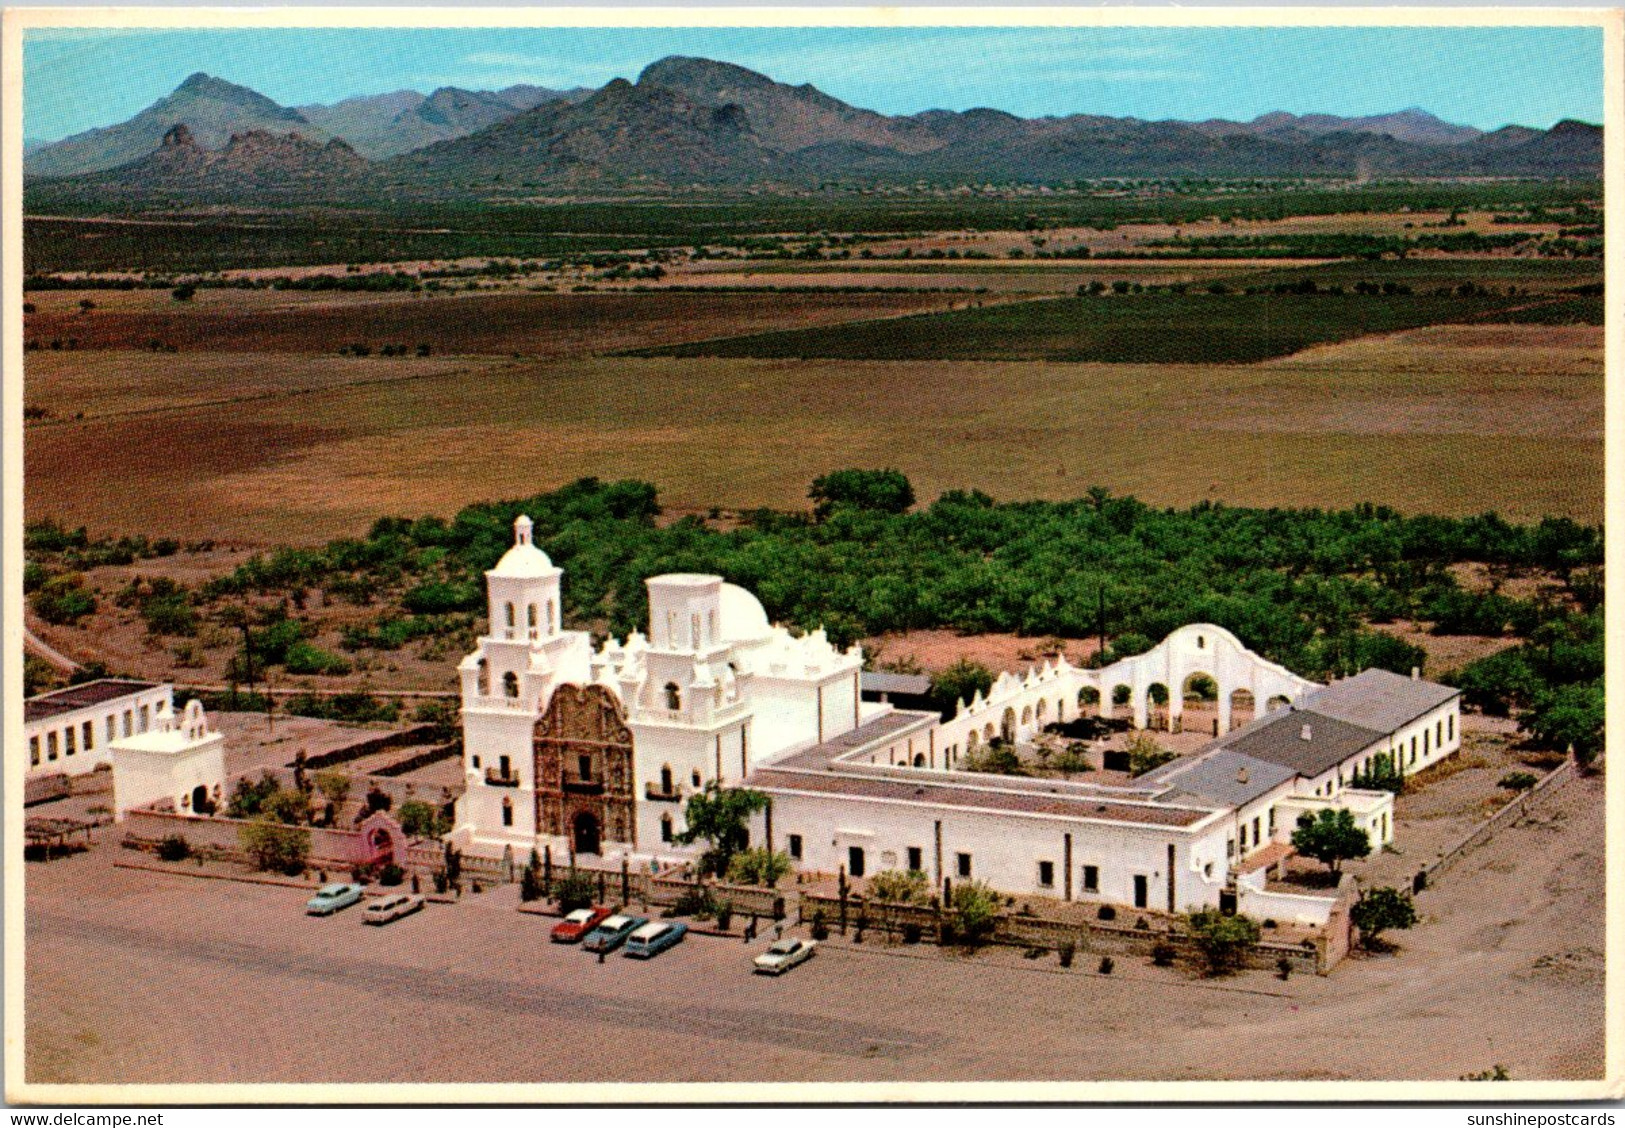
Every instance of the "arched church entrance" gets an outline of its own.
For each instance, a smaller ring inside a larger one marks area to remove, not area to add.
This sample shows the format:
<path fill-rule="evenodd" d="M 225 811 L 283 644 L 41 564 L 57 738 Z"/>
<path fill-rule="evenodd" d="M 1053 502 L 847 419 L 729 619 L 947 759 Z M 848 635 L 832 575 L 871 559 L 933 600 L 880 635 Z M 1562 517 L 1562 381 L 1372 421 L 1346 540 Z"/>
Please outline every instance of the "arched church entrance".
<path fill-rule="evenodd" d="M 577 855 L 587 854 L 597 855 L 600 851 L 600 826 L 597 818 L 591 811 L 581 811 L 576 814 L 573 825 L 573 846 Z"/>

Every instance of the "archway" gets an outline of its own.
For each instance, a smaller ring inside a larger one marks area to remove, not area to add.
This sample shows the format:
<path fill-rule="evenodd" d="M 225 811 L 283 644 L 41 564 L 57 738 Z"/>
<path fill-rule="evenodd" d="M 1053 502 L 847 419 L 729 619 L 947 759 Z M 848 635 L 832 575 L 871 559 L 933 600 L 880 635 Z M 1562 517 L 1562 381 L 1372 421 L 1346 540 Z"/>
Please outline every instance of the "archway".
<path fill-rule="evenodd" d="M 1289 698 L 1284 695 L 1277 694 L 1269 698 L 1266 703 L 1265 710 L 1266 713 L 1274 713 L 1290 706 L 1291 702 Z"/>
<path fill-rule="evenodd" d="M 206 816 L 213 813 L 213 805 L 210 800 L 207 785 L 197 785 L 191 793 L 191 808 L 194 814 L 201 816 Z"/>
<path fill-rule="evenodd" d="M 1252 692 L 1245 688 L 1238 688 L 1229 695 L 1231 722 L 1232 729 L 1250 721 L 1259 715 L 1255 698 Z"/>
<path fill-rule="evenodd" d="M 600 850 L 600 824 L 596 816 L 589 811 L 581 811 L 575 817 L 572 825 L 574 850 L 577 855 L 597 855 Z"/>
<path fill-rule="evenodd" d="M 1145 728 L 1156 729 L 1168 730 L 1171 726 L 1170 694 L 1168 686 L 1160 682 L 1154 682 L 1147 687 L 1145 697 Z"/>
<path fill-rule="evenodd" d="M 913 759 L 913 766 L 917 768 L 922 768 L 926 766 L 926 757 L 924 753 L 916 753 Z"/>
<path fill-rule="evenodd" d="M 984 727 L 983 736 L 984 741 L 991 742 L 994 738 L 995 732 L 994 727 L 990 722 Z"/>
<path fill-rule="evenodd" d="M 1092 687 L 1083 687 L 1078 694 L 1078 704 L 1080 708 L 1091 706 L 1095 709 L 1097 718 L 1107 716 L 1107 711 L 1101 707 L 1102 696 L 1100 691 Z"/>
<path fill-rule="evenodd" d="M 1013 707 L 1007 707 L 1004 711 L 1001 724 L 1000 736 L 1007 743 L 1014 743 L 1016 739 L 1016 715 Z"/>
<path fill-rule="evenodd" d="M 1220 734 L 1222 723 L 1228 720 L 1228 711 L 1221 699 L 1217 680 L 1207 671 L 1195 670 L 1186 675 L 1179 684 L 1178 691 L 1170 705 L 1171 728 L 1178 731 L 1209 732 L 1215 736 Z"/>
<path fill-rule="evenodd" d="M 973 728 L 968 734 L 966 744 L 966 748 L 967 754 L 972 754 L 976 752 L 979 746 L 980 741 L 978 732 Z"/>
<path fill-rule="evenodd" d="M 1025 706 L 1022 711 L 1020 721 L 1022 728 L 1025 728 L 1031 725 L 1033 718 L 1032 706 Z"/>
<path fill-rule="evenodd" d="M 384 826 L 376 826 L 368 832 L 367 839 L 372 864 L 382 867 L 394 863 L 393 837 Z"/>

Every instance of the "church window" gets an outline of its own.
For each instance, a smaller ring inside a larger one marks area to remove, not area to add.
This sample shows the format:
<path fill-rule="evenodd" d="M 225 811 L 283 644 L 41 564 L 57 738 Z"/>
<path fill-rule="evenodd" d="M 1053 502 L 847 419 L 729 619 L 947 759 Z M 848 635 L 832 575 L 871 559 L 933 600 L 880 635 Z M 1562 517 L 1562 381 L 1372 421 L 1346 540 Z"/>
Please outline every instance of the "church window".
<path fill-rule="evenodd" d="M 691 773 L 692 784 L 696 789 L 702 786 L 702 779 L 700 770 L 696 769 Z"/>
<path fill-rule="evenodd" d="M 38 735 L 34 735 L 29 738 L 31 765 L 37 766 L 40 762 L 40 739 Z"/>
<path fill-rule="evenodd" d="M 93 722 L 87 721 L 82 724 L 82 746 L 85 751 L 89 751 L 93 749 L 94 745 L 93 728 Z"/>
<path fill-rule="evenodd" d="M 555 604 L 551 599 L 546 602 L 546 630 L 549 635 L 556 633 L 557 627 Z"/>
<path fill-rule="evenodd" d="M 666 814 L 661 816 L 660 827 L 661 841 L 667 843 L 673 842 L 673 821 L 670 815 Z"/>
<path fill-rule="evenodd" d="M 514 603 L 509 602 L 505 606 L 505 615 L 506 625 L 510 630 L 516 626 L 516 615 Z"/>
<path fill-rule="evenodd" d="M 701 637 L 701 616 L 697 613 L 691 614 L 691 648 L 698 649 L 703 645 L 703 641 Z"/>
<path fill-rule="evenodd" d="M 718 622 L 717 611 L 714 609 L 708 612 L 708 632 L 707 641 L 714 644 L 716 642 L 718 634 Z"/>
<path fill-rule="evenodd" d="M 501 814 L 503 827 L 511 827 L 513 824 L 513 805 L 510 799 L 504 798 L 502 805 L 502 810 Z"/>
<path fill-rule="evenodd" d="M 509 698 L 517 698 L 519 695 L 519 681 L 518 676 L 515 672 L 509 671 L 503 675 L 503 684 L 505 696 Z"/>
<path fill-rule="evenodd" d="M 673 711 L 679 711 L 681 707 L 681 696 L 679 688 L 675 683 L 668 682 L 664 688 L 667 709 Z"/>
<path fill-rule="evenodd" d="M 799 860 L 802 858 L 803 847 L 802 842 L 802 836 L 798 834 L 792 834 L 788 836 L 789 844 L 789 855 L 792 860 Z"/>
<path fill-rule="evenodd" d="M 490 675 L 488 659 L 480 658 L 477 664 L 477 694 L 481 696 L 490 696 Z"/>
<path fill-rule="evenodd" d="M 527 604 L 527 624 L 530 638 L 535 639 L 538 635 L 538 614 L 536 604 Z"/>
<path fill-rule="evenodd" d="M 583 754 L 578 756 L 578 776 L 581 781 L 590 781 L 593 775 L 592 768 L 592 756 Z"/>
<path fill-rule="evenodd" d="M 76 754 L 76 734 L 73 726 L 69 725 L 64 731 L 64 755 L 71 756 Z"/>
<path fill-rule="evenodd" d="M 673 780 L 672 771 L 669 765 L 665 765 L 661 767 L 660 778 L 660 790 L 663 795 L 671 795 L 673 792 Z"/>

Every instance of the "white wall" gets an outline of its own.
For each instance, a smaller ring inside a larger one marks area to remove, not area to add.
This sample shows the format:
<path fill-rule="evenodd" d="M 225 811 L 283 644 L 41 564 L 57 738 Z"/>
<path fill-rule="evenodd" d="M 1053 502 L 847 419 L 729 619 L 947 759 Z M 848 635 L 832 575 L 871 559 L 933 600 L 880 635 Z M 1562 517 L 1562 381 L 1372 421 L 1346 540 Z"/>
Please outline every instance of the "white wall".
<path fill-rule="evenodd" d="M 25 724 L 25 736 L 30 752 L 28 776 L 62 773 L 70 775 L 86 774 L 112 761 L 109 746 L 112 740 L 149 731 L 158 713 L 167 707 L 173 708 L 171 685 L 138 691 L 108 701 Z M 67 752 L 70 729 L 73 735 L 73 754 Z M 90 726 L 90 745 L 85 744 L 85 727 Z"/>
<path fill-rule="evenodd" d="M 119 747 L 113 755 L 115 820 L 121 820 L 127 811 L 163 800 L 171 800 L 177 813 L 189 811 L 191 793 L 198 786 L 204 786 L 212 796 L 224 781 L 223 737 L 217 733 L 210 735 L 194 747 L 181 752 L 155 752 Z"/>
<path fill-rule="evenodd" d="M 1147 877 L 1148 909 L 1167 910 L 1168 845 L 1175 846 L 1176 910 L 1216 905 L 1224 877 L 1222 835 L 1167 828 L 1143 827 L 841 797 L 787 793 L 774 790 L 774 848 L 787 851 L 792 833 L 802 838 L 802 857 L 795 865 L 802 870 L 832 873 L 848 865 L 850 847 L 865 850 L 865 875 L 907 866 L 909 846 L 919 847 L 927 875 L 939 891 L 943 875 L 960 881 L 956 854 L 971 854 L 971 877 L 1009 895 L 1065 896 L 1066 835 L 1071 834 L 1071 898 L 1132 906 L 1136 873 Z M 1085 864 L 1099 869 L 1098 892 L 1084 892 L 1082 877 Z M 1041 860 L 1051 862 L 1055 880 L 1049 888 L 1039 884 Z M 1210 861 L 1216 866 L 1214 880 L 1200 878 L 1201 865 Z M 942 868 L 938 870 L 936 856 L 937 824 L 941 822 Z M 753 827 L 753 840 L 761 841 L 762 819 Z"/>

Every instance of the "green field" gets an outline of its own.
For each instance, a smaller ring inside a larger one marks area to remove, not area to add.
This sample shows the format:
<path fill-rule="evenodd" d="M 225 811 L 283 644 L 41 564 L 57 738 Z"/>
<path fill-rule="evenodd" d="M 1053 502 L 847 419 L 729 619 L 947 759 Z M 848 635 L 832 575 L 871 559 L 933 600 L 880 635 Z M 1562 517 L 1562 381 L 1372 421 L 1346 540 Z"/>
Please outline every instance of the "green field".
<path fill-rule="evenodd" d="M 1149 293 L 1041 300 L 813 329 L 766 333 L 644 350 L 631 355 L 692 357 L 878 360 L 1036 360 L 1056 362 L 1156 363 L 1249 363 L 1294 353 L 1311 346 L 1437 324 L 1489 320 L 1521 300 L 1507 297 L 1406 295 L 1190 294 Z"/>
<path fill-rule="evenodd" d="M 1293 282 L 1309 278 L 1321 286 L 1341 285 L 1349 288 L 1363 281 L 1410 286 L 1418 292 L 1464 283 L 1500 288 L 1510 286 L 1533 292 L 1553 292 L 1602 281 L 1603 269 L 1600 259 L 1577 259 L 1494 257 L 1490 258 L 1424 258 L 1338 261 L 1298 268 L 1273 268 L 1237 273 L 1225 280 L 1235 288 Z"/>

